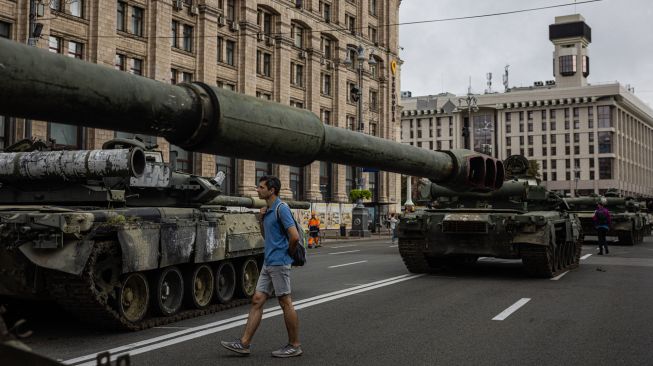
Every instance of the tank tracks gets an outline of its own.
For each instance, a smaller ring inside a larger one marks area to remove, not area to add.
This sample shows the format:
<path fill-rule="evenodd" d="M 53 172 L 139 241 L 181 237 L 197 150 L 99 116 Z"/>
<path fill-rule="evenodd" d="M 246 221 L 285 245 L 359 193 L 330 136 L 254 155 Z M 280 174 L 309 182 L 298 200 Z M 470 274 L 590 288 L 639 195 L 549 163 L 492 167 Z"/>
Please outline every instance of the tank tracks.
<path fill-rule="evenodd" d="M 399 240 L 398 248 L 402 259 L 410 273 L 428 273 L 432 271 L 432 269 L 429 262 L 421 250 L 423 246 L 423 241 L 417 240 Z"/>
<path fill-rule="evenodd" d="M 521 251 L 522 261 L 527 272 L 530 276 L 549 278 L 554 277 L 568 270 L 574 269 L 579 266 L 580 256 L 582 248 L 582 242 L 579 240 L 575 242 L 567 242 L 561 246 L 554 250 L 552 246 L 545 246 L 529 244 L 521 244 Z"/>
<path fill-rule="evenodd" d="M 183 309 L 171 316 L 157 316 L 147 317 L 137 323 L 129 322 L 116 311 L 111 304 L 117 300 L 109 294 L 114 291 L 107 291 L 97 282 L 92 270 L 96 262 L 98 254 L 106 250 L 111 255 L 120 253 L 110 253 L 117 250 L 110 241 L 102 243 L 96 243 L 98 247 L 91 256 L 88 264 L 81 276 L 77 276 L 56 271 L 50 271 L 47 276 L 50 295 L 65 310 L 83 322 L 98 327 L 107 329 L 136 331 L 164 325 L 186 319 L 210 314 L 250 303 L 250 299 L 235 299 L 223 304 L 214 304 L 202 309 Z"/>

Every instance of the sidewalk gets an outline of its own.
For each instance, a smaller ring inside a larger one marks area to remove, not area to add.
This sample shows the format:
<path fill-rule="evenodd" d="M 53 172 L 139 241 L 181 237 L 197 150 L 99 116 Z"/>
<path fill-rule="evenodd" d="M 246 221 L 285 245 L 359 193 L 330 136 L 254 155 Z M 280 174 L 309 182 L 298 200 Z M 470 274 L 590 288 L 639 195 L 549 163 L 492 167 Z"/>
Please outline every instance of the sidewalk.
<path fill-rule="evenodd" d="M 345 236 L 347 237 L 336 236 L 320 237 L 320 244 L 324 245 L 340 243 L 361 242 L 365 242 L 383 240 L 391 241 L 391 234 L 385 229 L 380 232 L 374 233 L 370 233 L 370 237 L 355 237 Z"/>

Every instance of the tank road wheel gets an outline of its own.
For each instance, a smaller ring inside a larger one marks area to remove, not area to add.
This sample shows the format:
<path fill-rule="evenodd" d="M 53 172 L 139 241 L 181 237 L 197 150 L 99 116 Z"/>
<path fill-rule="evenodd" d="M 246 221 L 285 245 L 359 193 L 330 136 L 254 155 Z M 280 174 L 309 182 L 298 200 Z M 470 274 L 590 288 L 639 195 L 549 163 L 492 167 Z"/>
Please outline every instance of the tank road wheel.
<path fill-rule="evenodd" d="M 251 257 L 245 260 L 242 265 L 241 268 L 239 280 L 239 290 L 240 294 L 247 298 L 249 298 L 253 296 L 255 292 L 258 279 L 259 275 L 259 268 L 255 258 Z"/>
<path fill-rule="evenodd" d="M 212 299 L 215 287 L 213 271 L 208 265 L 204 264 L 198 266 L 187 276 L 186 289 L 187 296 L 191 305 L 198 309 L 202 309 L 208 306 Z"/>
<path fill-rule="evenodd" d="M 221 303 L 227 303 L 233 298 L 236 285 L 236 272 L 232 263 L 228 261 L 225 261 L 219 264 L 215 272 L 215 291 L 217 300 Z"/>
<path fill-rule="evenodd" d="M 558 271 L 558 259 L 556 257 L 556 251 L 554 248 L 554 243 L 551 239 L 551 243 L 547 246 L 528 244 L 522 244 L 521 248 L 522 262 L 527 273 L 531 276 L 549 278 L 555 276 Z"/>
<path fill-rule="evenodd" d="M 149 299 L 149 288 L 147 280 L 143 274 L 139 273 L 131 273 L 126 275 L 122 282 L 118 292 L 118 309 L 121 316 L 131 323 L 136 323 L 143 319 L 147 311 Z"/>
<path fill-rule="evenodd" d="M 420 249 L 422 247 L 421 242 L 418 241 L 402 240 L 400 238 L 398 247 L 401 257 L 408 271 L 412 273 L 429 273 L 432 269 L 433 260 L 429 260 L 422 252 Z"/>
<path fill-rule="evenodd" d="M 156 285 L 156 306 L 159 313 L 165 316 L 171 315 L 177 312 L 180 308 L 182 304 L 184 288 L 182 274 L 176 267 L 166 267 L 159 272 Z"/>

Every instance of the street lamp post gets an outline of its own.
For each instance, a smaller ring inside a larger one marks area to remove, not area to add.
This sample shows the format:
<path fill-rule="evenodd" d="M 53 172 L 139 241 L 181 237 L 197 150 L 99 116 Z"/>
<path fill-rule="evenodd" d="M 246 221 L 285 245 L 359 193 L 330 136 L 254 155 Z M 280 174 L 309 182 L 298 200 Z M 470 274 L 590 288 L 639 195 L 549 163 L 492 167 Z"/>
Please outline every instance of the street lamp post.
<path fill-rule="evenodd" d="M 467 125 L 463 125 L 463 129 L 462 134 L 464 141 L 463 141 L 465 150 L 470 148 L 469 133 L 469 125 L 472 124 L 472 112 L 477 112 L 479 108 L 478 109 L 477 102 L 477 98 L 472 94 L 471 89 L 471 82 L 468 88 L 468 92 L 465 98 L 459 98 L 459 106 L 461 106 L 464 102 L 468 113 L 468 121 Z"/>
<path fill-rule="evenodd" d="M 365 48 L 360 44 L 357 50 L 357 62 L 356 66 L 358 75 L 358 85 L 353 88 L 349 91 L 353 100 L 357 102 L 357 126 L 356 130 L 360 133 L 364 133 L 363 110 L 363 67 L 366 60 L 371 67 L 377 64 L 371 54 L 368 60 L 365 56 Z M 362 198 L 358 198 L 352 212 L 352 229 L 350 233 L 351 236 L 358 236 L 365 237 L 370 235 L 368 228 L 369 216 L 366 208 L 364 207 Z M 364 182 L 362 177 L 363 171 L 363 167 L 356 167 L 356 185 L 359 190 L 364 189 Z M 351 66 L 353 63 L 347 52 L 347 57 L 343 63 L 347 66 Z"/>

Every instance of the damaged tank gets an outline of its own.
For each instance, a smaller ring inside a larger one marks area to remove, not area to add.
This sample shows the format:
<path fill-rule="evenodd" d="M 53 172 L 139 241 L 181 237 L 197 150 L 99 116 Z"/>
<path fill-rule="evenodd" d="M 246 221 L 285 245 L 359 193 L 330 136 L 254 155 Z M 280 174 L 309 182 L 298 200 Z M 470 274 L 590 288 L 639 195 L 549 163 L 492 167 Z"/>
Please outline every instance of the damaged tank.
<path fill-rule="evenodd" d="M 219 205 L 230 203 L 243 205 L 245 198 L 220 197 L 217 185 L 209 179 L 172 172 L 153 149 L 121 140 L 108 142 L 101 151 L 56 153 L 30 148 L 8 153 L 0 195 L 6 207 L 0 214 L 0 294 L 16 297 L 46 293 L 79 316 L 118 328 L 141 329 L 244 302 L 253 290 L 260 264 L 262 241 L 256 215 L 248 213 L 234 214 L 225 212 Z M 303 167 L 317 160 L 419 176 L 455 190 L 495 190 L 504 183 L 503 162 L 467 150 L 431 151 L 324 124 L 314 113 L 199 83 L 171 85 L 0 39 L 0 101 L 0 115 L 27 118 L 162 137 L 185 150 Z M 244 299 L 227 301 L 236 286 Z"/>
<path fill-rule="evenodd" d="M 618 244 L 631 246 L 642 242 L 645 236 L 649 234 L 650 228 L 648 215 L 643 204 L 633 197 L 626 197 L 620 196 L 618 192 L 613 190 L 608 190 L 603 197 L 598 195 L 581 197 L 565 198 L 572 211 L 576 213 L 582 223 L 583 233 L 586 236 L 598 236 L 592 219 L 598 203 L 602 201 L 610 212 L 612 224 L 607 234 L 609 236 L 618 237 Z"/>
<path fill-rule="evenodd" d="M 419 188 L 420 200 L 430 203 L 431 208 L 405 214 L 398 225 L 399 250 L 406 265 L 411 272 L 418 273 L 430 272 L 439 268 L 474 264 L 479 257 L 491 257 L 507 259 L 521 259 L 527 274 L 538 277 L 551 277 L 578 266 L 581 248 L 580 223 L 575 215 L 569 212 L 564 201 L 554 193 L 546 190 L 534 177 L 528 175 L 529 161 L 521 156 L 512 156 L 504 161 L 507 175 L 511 176 L 500 189 L 490 192 L 456 192 L 436 184 L 422 181 Z"/>

